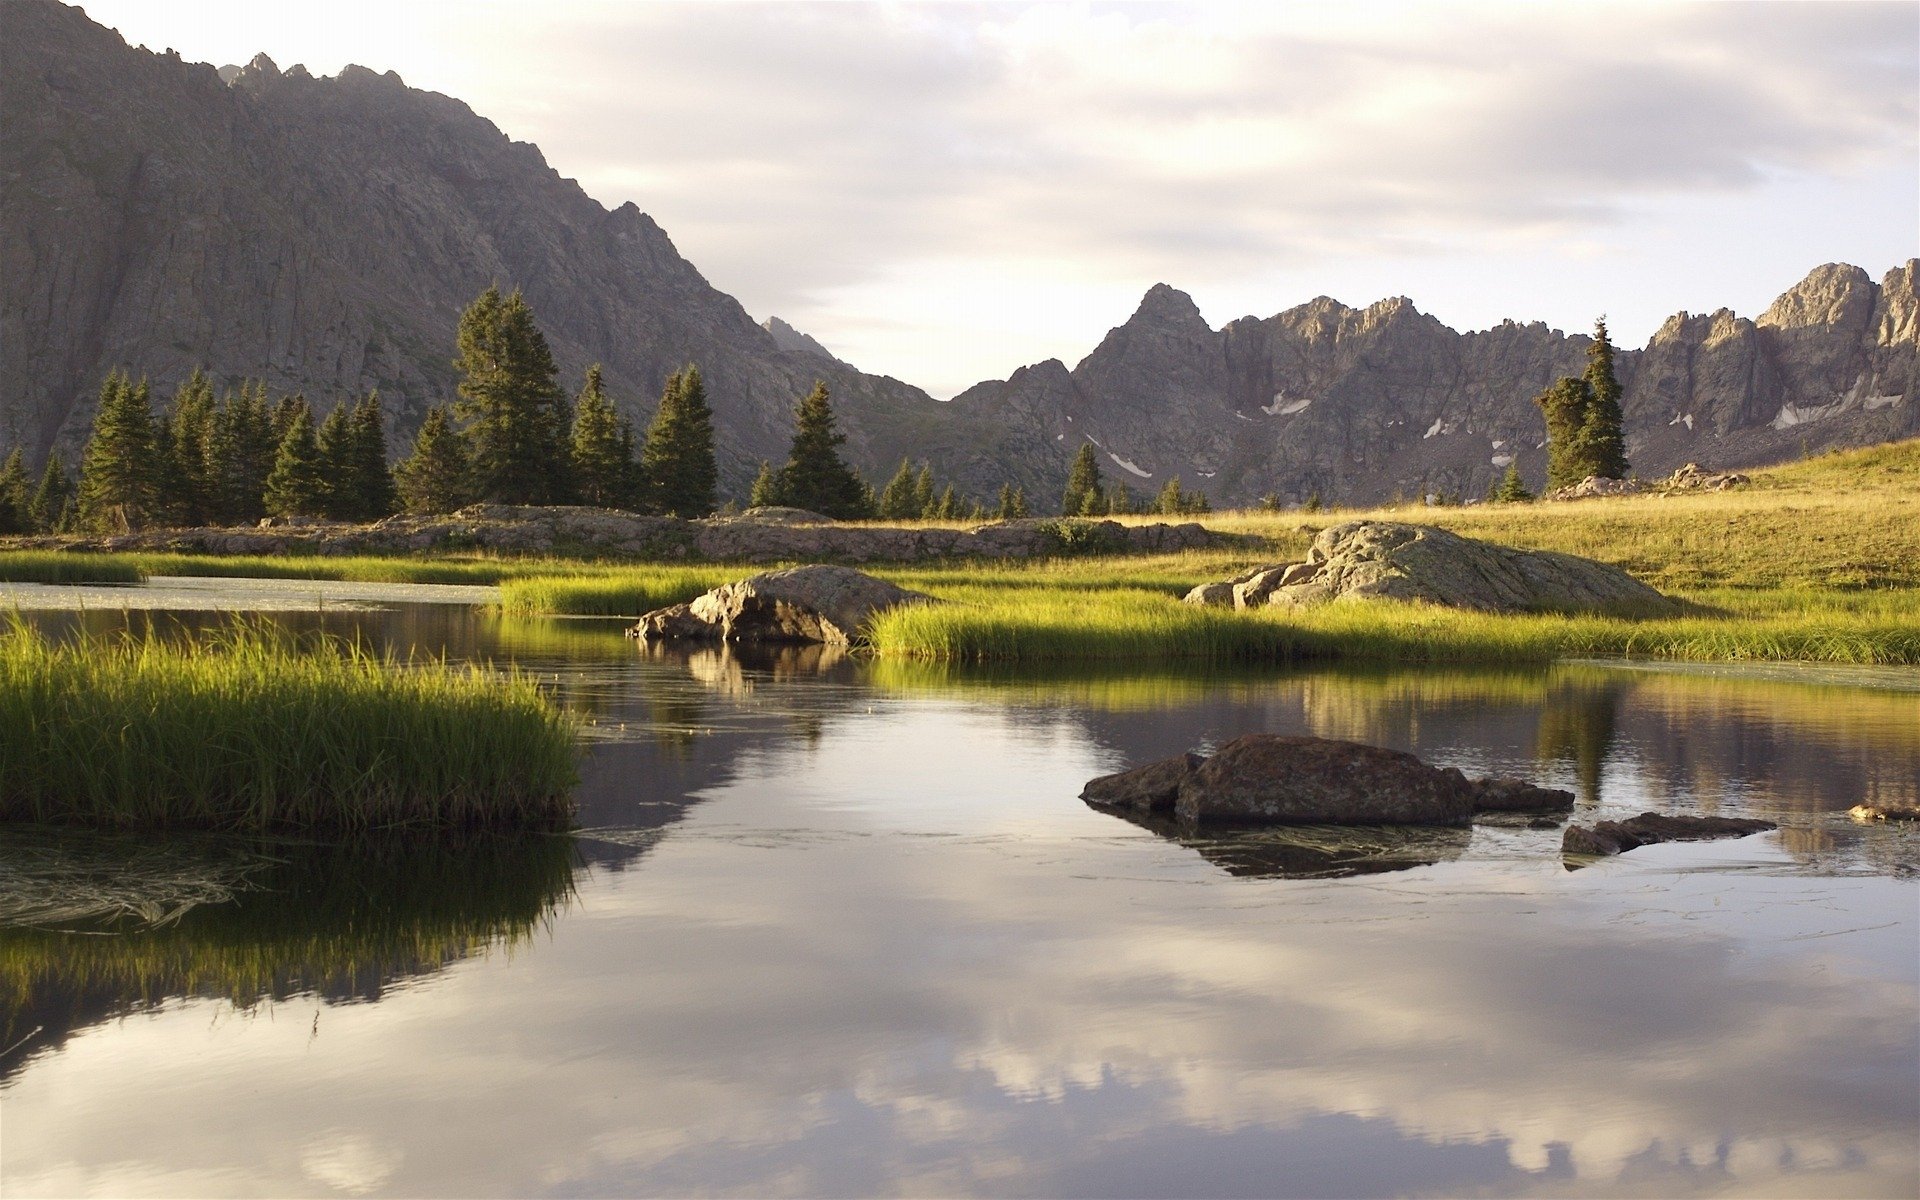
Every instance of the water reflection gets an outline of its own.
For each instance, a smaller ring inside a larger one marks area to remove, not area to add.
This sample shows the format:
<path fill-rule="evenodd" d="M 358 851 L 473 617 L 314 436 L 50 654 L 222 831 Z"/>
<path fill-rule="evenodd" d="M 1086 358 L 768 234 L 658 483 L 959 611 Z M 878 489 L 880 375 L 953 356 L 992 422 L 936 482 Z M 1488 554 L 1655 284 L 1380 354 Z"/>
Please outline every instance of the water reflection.
<path fill-rule="evenodd" d="M 1459 858 L 1465 852 L 1471 835 L 1467 829 L 1434 828 L 1291 826 L 1267 829 L 1208 830 L 1171 817 L 1114 810 L 1088 804 L 1093 810 L 1148 830 L 1174 844 L 1193 851 L 1230 876 L 1259 879 L 1301 879 L 1334 878 L 1399 871 Z"/>

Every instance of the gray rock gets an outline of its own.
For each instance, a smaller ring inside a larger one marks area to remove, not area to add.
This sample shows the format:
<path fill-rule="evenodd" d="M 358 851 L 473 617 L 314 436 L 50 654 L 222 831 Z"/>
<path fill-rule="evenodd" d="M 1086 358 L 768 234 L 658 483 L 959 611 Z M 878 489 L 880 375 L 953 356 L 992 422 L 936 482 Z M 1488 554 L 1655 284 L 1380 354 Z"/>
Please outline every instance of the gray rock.
<path fill-rule="evenodd" d="M 1483 778 L 1475 782 L 1476 793 L 1474 804 L 1475 812 L 1536 813 L 1572 811 L 1575 801 L 1574 794 L 1565 790 L 1539 787 L 1522 780 L 1510 778 Z"/>
<path fill-rule="evenodd" d="M 831 525 L 835 523 L 835 519 L 813 511 L 793 507 L 773 505 L 764 505 L 747 508 L 737 519 L 745 522 L 786 526 L 819 525 Z"/>
<path fill-rule="evenodd" d="M 1236 824 L 1343 824 L 1462 825 L 1471 818 L 1477 789 L 1457 770 L 1431 767 L 1410 754 L 1339 740 L 1255 734 L 1233 739 L 1182 781 L 1175 804 L 1176 815 L 1189 822 Z"/>
<path fill-rule="evenodd" d="M 1085 786 L 1081 798 L 1091 804 L 1141 813 L 1169 813 L 1173 811 L 1180 788 L 1187 778 L 1206 761 L 1202 756 L 1188 753 L 1172 758 L 1091 780 Z"/>
<path fill-rule="evenodd" d="M 1848 814 L 1851 819 L 1864 823 L 1874 823 L 1888 821 L 1920 821 L 1920 806 L 1890 802 L 1861 803 L 1849 809 Z"/>
<path fill-rule="evenodd" d="M 1616 568 L 1571 555 L 1545 551 L 1522 551 L 1464 537 L 1435 527 L 1381 521 L 1353 521 L 1327 528 L 1317 535 L 1305 562 L 1234 585 L 1235 606 L 1303 607 L 1335 600 L 1387 599 L 1422 602 L 1489 612 L 1599 612 L 1646 615 L 1682 612 L 1685 607 Z"/>
<path fill-rule="evenodd" d="M 1601 821 L 1590 827 L 1570 824 L 1563 834 L 1562 853 L 1571 856 L 1609 856 L 1649 845 L 1672 841 L 1735 838 L 1779 828 L 1774 822 L 1758 819 L 1671 815 L 1648 812 L 1623 821 Z"/>
<path fill-rule="evenodd" d="M 1189 591 L 1183 598 L 1183 602 L 1191 605 L 1213 607 L 1234 607 L 1234 585 L 1226 582 L 1217 582 L 1198 585 Z"/>
<path fill-rule="evenodd" d="M 852 645 L 863 638 L 866 625 L 874 616 L 901 605 L 937 603 L 934 599 L 844 566 L 810 565 L 759 574 L 708 592 L 690 602 L 650 612 L 628 631 L 629 635 L 649 640 L 693 640 L 739 642 L 812 642 Z"/>

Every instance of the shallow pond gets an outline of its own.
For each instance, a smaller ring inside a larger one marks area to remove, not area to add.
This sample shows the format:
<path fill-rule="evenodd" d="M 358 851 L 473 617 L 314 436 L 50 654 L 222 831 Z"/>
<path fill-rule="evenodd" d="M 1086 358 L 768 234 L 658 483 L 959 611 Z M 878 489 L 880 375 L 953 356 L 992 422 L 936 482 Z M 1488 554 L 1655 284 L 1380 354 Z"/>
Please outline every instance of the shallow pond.
<path fill-rule="evenodd" d="M 1920 1194 L 1920 830 L 1853 825 L 1844 810 L 1863 798 L 1920 799 L 1920 679 L 1913 673 L 1618 669 L 1104 673 L 962 672 L 821 654 L 652 654 L 622 639 L 619 622 L 507 620 L 470 607 L 338 594 L 325 612 L 272 615 L 438 654 L 521 662 L 587 717 L 579 835 L 369 853 L 185 839 L 87 839 L 11 830 L 0 854 L 0 1188 L 5 1194 L 914 1195 Z M 1402 748 L 1473 773 L 1517 773 L 1577 791 L 1580 820 L 1652 810 L 1769 816 L 1782 831 L 1739 841 L 1657 846 L 1571 872 L 1557 854 L 1559 831 L 1511 823 L 1415 834 L 1315 831 L 1179 839 L 1091 810 L 1075 798 L 1089 776 L 1256 730 L 1316 733 Z M 207 621 L 101 602 L 31 614 L 50 628 Z"/>

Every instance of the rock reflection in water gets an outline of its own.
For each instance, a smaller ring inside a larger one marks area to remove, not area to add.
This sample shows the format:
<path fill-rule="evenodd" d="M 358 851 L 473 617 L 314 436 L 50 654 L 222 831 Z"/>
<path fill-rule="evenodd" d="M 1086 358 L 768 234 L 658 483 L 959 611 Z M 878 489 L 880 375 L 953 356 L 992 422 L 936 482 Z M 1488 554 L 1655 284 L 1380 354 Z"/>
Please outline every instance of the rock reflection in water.
<path fill-rule="evenodd" d="M 1407 870 L 1459 858 L 1469 844 L 1471 830 L 1457 828 L 1357 827 L 1302 825 L 1257 829 L 1204 830 L 1174 818 L 1119 811 L 1090 804 L 1089 808 L 1140 827 L 1195 852 L 1230 876 L 1263 879 L 1327 879 Z"/>
<path fill-rule="evenodd" d="M 81 1028 L 174 998 L 211 997 L 245 1008 L 310 992 L 331 1003 L 377 1000 L 391 987 L 492 947 L 523 942 L 563 910 L 571 896 L 576 851 L 566 836 L 493 837 L 446 845 L 382 843 L 342 846 L 173 838 L 156 849 L 151 839 L 15 829 L 0 847 L 0 1077 L 1 1082 Z"/>

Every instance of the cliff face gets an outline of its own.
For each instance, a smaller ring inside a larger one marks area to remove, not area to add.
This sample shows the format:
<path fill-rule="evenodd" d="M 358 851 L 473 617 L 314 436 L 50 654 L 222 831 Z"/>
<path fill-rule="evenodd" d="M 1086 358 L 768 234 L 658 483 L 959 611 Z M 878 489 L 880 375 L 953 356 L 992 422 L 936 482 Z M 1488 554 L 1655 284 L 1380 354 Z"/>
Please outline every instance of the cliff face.
<path fill-rule="evenodd" d="M 784 458 L 794 404 L 819 377 L 829 381 L 862 463 L 871 465 L 906 452 L 893 436 L 900 411 L 937 408 L 918 388 L 861 373 L 791 338 L 776 338 L 682 258 L 660 227 L 631 204 L 609 212 L 548 166 L 535 146 L 514 142 L 461 103 L 357 66 L 325 80 L 258 58 L 224 82 L 214 68 L 132 48 L 77 10 L 41 0 L 0 4 L 0 181 L 0 277 L 0 437 L 41 451 L 83 439 L 101 377 L 121 366 L 166 385 L 205 365 L 219 379 L 264 375 L 276 389 L 303 390 L 321 405 L 379 387 L 404 436 L 426 406 L 453 396 L 453 334 L 461 309 L 490 284 L 522 288 L 548 334 L 571 389 L 588 363 L 604 362 L 609 388 L 644 420 L 670 370 L 699 362 L 728 442 L 720 450 L 729 479 L 743 481 L 762 457 Z"/>
<path fill-rule="evenodd" d="M 1248 503 L 1263 495 L 1362 502 L 1435 492 L 1477 496 L 1515 460 L 1534 482 L 1545 477 L 1544 424 L 1531 400 L 1560 376 L 1584 371 L 1590 337 L 1510 322 L 1482 332 L 1457 333 L 1398 297 L 1356 310 L 1324 297 L 1266 319 L 1243 318 L 1213 332 L 1183 293 L 1157 284 L 1132 316 L 1071 371 L 1052 361 L 968 390 L 954 405 L 1059 447 L 1059 463 L 1089 440 L 1107 454 L 1109 474 L 1147 492 L 1174 476 L 1223 503 Z M 1832 447 L 1862 445 L 1920 434 L 1915 376 L 1920 337 L 1915 261 L 1874 282 L 1857 266 L 1820 266 L 1753 322 L 1724 311 L 1670 318 L 1643 350 L 1618 352 L 1630 457 L 1637 473 L 1651 478 L 1692 459 L 1722 467 L 1757 465 Z"/>
<path fill-rule="evenodd" d="M 1050 359 L 941 404 L 901 381 L 861 373 L 782 321 L 760 325 L 681 257 L 664 231 L 630 203 L 610 212 L 462 103 L 356 66 L 325 80 L 260 59 L 231 74 L 126 46 L 117 34 L 50 0 L 9 0 L 0 14 L 0 443 L 72 452 L 86 435 L 100 378 L 118 366 L 151 377 L 162 393 L 201 365 L 226 382 L 263 374 L 276 389 L 303 391 L 322 406 L 379 387 L 404 439 L 427 406 L 453 397 L 453 332 L 463 307 L 491 283 L 524 290 L 573 388 L 588 363 L 603 362 L 610 393 L 644 422 L 669 371 L 694 360 L 709 382 L 726 485 L 741 492 L 759 460 L 785 457 L 794 402 L 820 377 L 830 383 L 855 463 L 882 479 L 904 455 L 926 459 L 977 497 L 1014 481 L 1042 506 L 1054 501 L 1079 444 L 1092 439 L 1108 454 L 1111 474 L 1148 493 L 1175 475 L 1220 503 L 1247 503 L 1264 494 L 1360 501 L 1435 490 L 1477 494 L 1515 457 L 1534 481 L 1543 476 L 1543 425 L 1530 399 L 1556 377 L 1582 369 L 1587 339 L 1525 324 L 1458 334 L 1398 298 L 1355 310 L 1324 297 L 1263 320 L 1245 318 L 1213 331 L 1186 295 L 1162 284 L 1076 368 Z M 1631 458 L 1644 475 L 1694 459 L 1725 468 L 1920 433 L 1915 377 L 1920 315 L 1914 262 L 1875 283 L 1856 267 L 1821 267 L 1754 322 L 1725 313 L 1671 319 L 1644 351 L 1621 353 Z"/>

